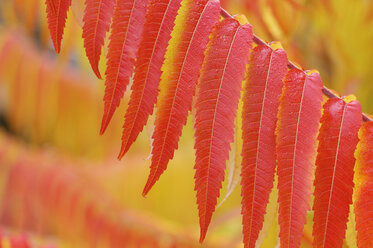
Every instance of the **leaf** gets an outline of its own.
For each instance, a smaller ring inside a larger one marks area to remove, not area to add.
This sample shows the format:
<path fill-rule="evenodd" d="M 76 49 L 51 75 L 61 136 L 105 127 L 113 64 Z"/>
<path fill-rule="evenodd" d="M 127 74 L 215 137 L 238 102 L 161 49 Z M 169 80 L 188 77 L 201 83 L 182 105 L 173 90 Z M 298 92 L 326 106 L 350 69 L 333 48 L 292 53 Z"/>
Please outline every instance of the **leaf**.
<path fill-rule="evenodd" d="M 354 206 L 356 219 L 357 239 L 358 247 L 372 247 L 373 243 L 373 238 L 372 234 L 373 226 L 373 211 L 372 213 L 373 205 L 373 152 L 373 122 L 367 122 L 362 125 L 359 134 L 360 141 L 355 154 L 357 160 L 356 169 L 356 185 L 354 197 Z"/>
<path fill-rule="evenodd" d="M 147 4 L 148 0 L 131 0 L 127 1 L 118 1 L 115 8 L 111 27 L 110 42 L 108 48 L 106 76 L 104 102 L 104 112 L 102 120 L 100 134 L 104 133 L 116 109 L 119 105 L 128 85 L 133 72 L 135 61 L 137 55 L 140 38 L 143 28 Z"/>
<path fill-rule="evenodd" d="M 219 2 L 216 0 L 184 0 L 180 8 L 170 43 L 166 53 L 165 61 L 163 66 L 160 86 L 161 90 L 158 99 L 154 133 L 153 138 L 152 161 L 149 177 L 143 192 L 145 196 L 166 168 L 169 160 L 173 158 L 174 152 L 177 148 L 183 125 L 185 125 L 187 119 L 188 113 L 191 109 L 193 97 L 204 55 L 203 53 L 206 48 L 208 42 L 208 38 L 213 28 L 219 17 Z"/>
<path fill-rule="evenodd" d="M 61 43 L 63 36 L 66 21 L 67 17 L 67 13 L 71 5 L 71 0 L 46 0 L 46 10 L 48 22 L 48 26 L 50 33 L 55 49 L 56 53 L 60 53 Z"/>
<path fill-rule="evenodd" d="M 98 67 L 101 54 L 101 50 L 103 45 L 106 34 L 109 30 L 114 7 L 117 2 L 114 0 L 85 0 L 85 10 L 83 20 L 84 23 L 83 28 L 83 35 L 85 51 L 93 70 L 97 77 L 101 79 L 101 75 Z"/>
<path fill-rule="evenodd" d="M 241 176 L 243 228 L 244 243 L 246 247 L 254 247 L 260 231 L 262 227 L 270 192 L 273 186 L 276 163 L 276 138 L 275 133 L 279 100 L 283 85 L 282 80 L 285 76 L 287 72 L 287 57 L 285 51 L 281 49 L 274 50 L 270 47 L 262 45 L 256 47 L 251 55 L 248 80 L 244 89 L 244 96 L 242 132 L 243 145 L 242 152 L 242 171 Z"/>
<path fill-rule="evenodd" d="M 232 145 L 232 148 L 230 152 L 228 164 L 228 178 L 227 191 L 224 197 L 216 208 L 217 209 L 224 203 L 233 192 L 239 183 L 241 178 L 241 156 L 240 156 L 242 149 L 242 119 L 243 97 L 243 90 L 240 93 L 240 99 L 238 105 L 237 112 L 234 125 L 235 126 L 234 141 Z M 242 25 L 249 24 L 247 19 L 244 15 L 240 14 L 233 17 Z M 244 79 L 242 82 L 242 88 L 245 82 Z M 245 66 L 248 67 L 248 65 Z"/>
<path fill-rule="evenodd" d="M 159 85 L 161 74 L 161 69 L 168 44 L 171 37 L 171 33 L 178 10 L 180 6 L 181 0 L 151 0 L 149 4 L 144 26 L 144 30 L 139 48 L 139 55 L 137 60 L 131 97 L 128 106 L 125 116 L 125 120 L 123 128 L 122 143 L 122 147 L 119 155 L 119 159 L 123 157 L 144 127 L 149 117 L 153 113 L 153 109 L 157 99 Z"/>
<path fill-rule="evenodd" d="M 197 201 L 199 212 L 199 219 L 201 231 L 200 242 L 204 240 L 213 213 L 215 208 L 224 176 L 226 161 L 229 157 L 230 144 L 234 139 L 234 122 L 240 96 L 240 92 L 245 73 L 246 65 L 248 61 L 252 38 L 252 30 L 250 24 L 241 26 L 238 21 L 231 19 L 227 19 L 219 23 L 213 33 L 210 41 L 202 69 L 197 91 L 196 102 L 195 138 L 196 160 L 195 189 L 197 192 Z"/>
<path fill-rule="evenodd" d="M 316 142 L 316 138 L 321 114 L 322 84 L 320 77 L 318 73 L 310 73 L 304 72 L 298 69 L 292 69 L 288 73 L 284 81 L 284 86 L 280 102 L 280 106 L 278 115 L 277 138 L 277 148 L 276 146 L 278 166 L 279 212 L 280 238 L 281 247 L 299 247 L 303 232 L 303 227 L 306 222 L 306 215 L 309 208 L 311 190 L 312 186 L 312 175 Z"/>
<path fill-rule="evenodd" d="M 327 101 L 324 107 L 324 112 L 321 121 L 321 126 L 318 138 L 319 142 L 318 151 L 316 162 L 315 186 L 313 211 L 314 209 L 313 244 L 314 247 L 342 247 L 346 229 L 349 212 L 349 205 L 352 201 L 353 186 L 354 168 L 355 161 L 354 154 L 355 149 L 358 142 L 358 133 L 361 123 L 361 105 L 356 101 L 346 102 L 338 97 Z"/>

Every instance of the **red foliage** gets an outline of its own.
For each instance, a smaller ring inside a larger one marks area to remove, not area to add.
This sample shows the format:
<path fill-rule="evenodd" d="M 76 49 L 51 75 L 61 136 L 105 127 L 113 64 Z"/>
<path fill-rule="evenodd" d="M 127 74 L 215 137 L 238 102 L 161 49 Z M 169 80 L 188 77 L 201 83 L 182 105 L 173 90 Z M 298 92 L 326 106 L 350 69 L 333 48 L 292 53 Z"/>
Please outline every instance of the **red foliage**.
<path fill-rule="evenodd" d="M 318 130 L 321 113 L 322 87 L 322 83 L 318 73 L 313 73 L 309 76 L 307 73 L 297 69 L 292 69 L 288 73 L 285 79 L 283 93 L 280 101 L 277 143 L 278 176 L 280 240 L 282 247 L 299 247 L 303 232 L 303 227 L 306 222 L 306 214 L 309 209 L 312 184 L 312 175 L 316 146 L 316 138 Z"/>
<path fill-rule="evenodd" d="M 98 67 L 101 54 L 101 50 L 103 45 L 106 34 L 109 30 L 114 7 L 117 1 L 113 0 L 86 0 L 86 6 L 84 15 L 83 20 L 84 23 L 83 28 L 83 33 L 84 45 L 86 52 L 86 54 L 89 60 L 93 70 L 97 77 L 101 79 L 101 75 Z"/>
<path fill-rule="evenodd" d="M 63 39 L 63 35 L 68 11 L 71 5 L 71 0 L 46 0 L 46 9 L 48 22 L 48 26 L 50 33 L 56 52 L 56 54 L 60 52 L 62 37 Z"/>
<path fill-rule="evenodd" d="M 373 244 L 373 237 L 371 234 L 371 230 L 373 230 L 373 211 L 372 213 L 373 205 L 373 151 L 373 122 L 368 122 L 363 124 L 359 135 L 360 139 L 357 155 L 358 165 L 356 171 L 358 178 L 355 195 L 355 208 L 357 236 L 357 243 L 358 247 L 371 247 Z"/>
<path fill-rule="evenodd" d="M 197 192 L 197 201 L 199 213 L 201 231 L 200 242 L 204 240 L 213 212 L 214 212 L 221 185 L 224 179 L 224 173 L 226 161 L 229 157 L 230 144 L 234 139 L 234 121 L 240 96 L 240 92 L 245 73 L 251 47 L 252 37 L 252 30 L 250 24 L 242 26 L 236 20 L 230 19 L 222 21 L 216 28 L 212 35 L 201 72 L 201 77 L 197 89 L 195 130 L 195 138 L 196 160 L 195 189 Z"/>
<path fill-rule="evenodd" d="M 169 71 L 165 76 L 166 88 L 167 92 L 161 93 L 156 115 L 155 128 L 153 138 L 152 161 L 149 177 L 143 192 L 145 196 L 166 168 L 169 160 L 173 158 L 174 152 L 177 148 L 183 125 L 185 125 L 188 114 L 192 106 L 192 101 L 204 56 L 204 52 L 208 42 L 208 37 L 219 17 L 219 2 L 216 0 L 198 0 L 190 2 L 186 9 L 185 18 L 187 22 L 183 24 L 183 30 L 181 30 L 181 36 L 173 53 L 173 57 L 166 61 L 165 65 L 172 67 L 172 71 Z"/>
<path fill-rule="evenodd" d="M 249 76 L 244 88 L 242 121 L 243 144 L 242 153 L 242 174 L 241 172 L 243 229 L 244 241 L 245 247 L 254 247 L 260 231 L 262 227 L 269 196 L 273 185 L 276 163 L 276 141 L 275 132 L 277 120 L 277 113 L 279 105 L 279 100 L 283 85 L 282 80 L 287 72 L 287 57 L 285 51 L 281 49 L 274 51 L 269 47 L 265 46 L 259 46 L 254 49 L 250 59 Z"/>
<path fill-rule="evenodd" d="M 137 54 L 144 23 L 148 0 L 132 0 L 128 1 L 118 1 L 114 13 L 111 29 L 110 41 L 108 49 L 106 76 L 104 102 L 104 111 L 100 133 L 104 133 L 116 109 L 119 105 L 129 83 L 132 75 Z"/>
<path fill-rule="evenodd" d="M 157 99 L 158 94 L 158 90 L 161 74 L 161 69 L 168 44 L 174 26 L 174 22 L 182 0 L 151 0 L 148 7 L 142 38 L 139 48 L 139 52 L 135 70 L 134 81 L 132 87 L 132 93 L 125 116 L 125 120 L 123 128 L 122 142 L 122 146 L 119 158 L 123 157 L 144 127 L 145 126 L 149 116 L 153 113 L 153 109 Z"/>
<path fill-rule="evenodd" d="M 314 210 L 313 243 L 314 247 L 342 247 L 346 229 L 349 212 L 349 206 L 352 202 L 354 168 L 355 162 L 354 153 L 358 140 L 358 133 L 361 123 L 361 107 L 359 102 L 355 101 L 348 103 L 341 99 L 330 99 L 324 106 L 324 113 L 322 118 L 320 131 L 318 139 L 319 141 L 318 153 L 316 161 L 315 190 L 314 194 L 315 196 L 313 210 Z"/>

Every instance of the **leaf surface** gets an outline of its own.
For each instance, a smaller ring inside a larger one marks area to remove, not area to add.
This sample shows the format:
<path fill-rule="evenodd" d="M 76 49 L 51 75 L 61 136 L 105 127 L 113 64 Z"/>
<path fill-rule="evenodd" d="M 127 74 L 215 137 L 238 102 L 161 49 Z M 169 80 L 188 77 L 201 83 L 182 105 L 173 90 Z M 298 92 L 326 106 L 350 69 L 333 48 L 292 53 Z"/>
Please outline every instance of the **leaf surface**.
<path fill-rule="evenodd" d="M 357 164 L 356 165 L 356 182 L 354 203 L 354 207 L 356 219 L 357 240 L 358 247 L 373 247 L 373 237 L 371 231 L 373 227 L 373 169 L 373 122 L 367 122 L 363 124 L 359 134 L 360 141 L 356 153 Z"/>
<path fill-rule="evenodd" d="M 152 112 L 158 96 L 158 90 L 161 74 L 161 69 L 168 44 L 171 37 L 171 33 L 178 10 L 180 6 L 181 0 L 151 0 L 149 4 L 141 42 L 139 48 L 139 55 L 136 64 L 134 79 L 131 96 L 125 116 L 125 120 L 123 128 L 122 142 L 122 146 L 119 158 L 123 157 L 142 130 Z"/>
<path fill-rule="evenodd" d="M 201 231 L 200 242 L 204 240 L 212 215 L 215 209 L 221 186 L 224 179 L 224 172 L 229 155 L 230 144 L 234 139 L 234 122 L 241 90 L 242 82 L 244 78 L 246 66 L 248 62 L 252 39 L 252 30 L 249 24 L 241 26 L 238 21 L 231 19 L 227 19 L 219 23 L 213 33 L 210 41 L 202 69 L 197 91 L 196 104 L 195 135 L 196 162 L 195 167 L 196 171 L 195 178 L 195 189 L 197 192 L 197 201 L 199 212 L 199 219 Z"/>
<path fill-rule="evenodd" d="M 163 72 L 161 78 L 160 88 L 161 88 L 158 100 L 155 124 L 155 128 L 153 136 L 152 163 L 150 169 L 150 174 L 142 195 L 146 195 L 151 188 L 166 168 L 169 160 L 173 158 L 174 152 L 177 148 L 182 129 L 186 122 L 188 114 L 191 108 L 193 97 L 198 79 L 204 56 L 204 51 L 207 45 L 209 36 L 213 28 L 219 17 L 220 6 L 218 0 L 187 0 L 182 3 L 169 46 L 167 50 L 164 64 L 162 68 Z"/>
<path fill-rule="evenodd" d="M 242 171 L 241 176 L 243 227 L 243 234 L 245 247 L 254 247 L 260 231 L 262 227 L 270 192 L 273 186 L 276 163 L 276 140 L 275 133 L 279 103 L 279 99 L 281 94 L 283 84 L 282 80 L 285 76 L 287 72 L 287 57 L 285 51 L 282 49 L 273 50 L 269 47 L 263 45 L 255 47 L 251 56 L 248 75 L 248 80 L 244 88 L 242 126 L 242 137 L 243 141 L 242 156 Z"/>
<path fill-rule="evenodd" d="M 83 28 L 83 32 L 82 36 L 84 40 L 84 45 L 86 53 L 92 68 L 97 77 L 101 79 L 101 75 L 98 67 L 101 54 L 101 50 L 103 45 L 106 34 L 109 30 L 114 7 L 117 2 L 114 0 L 85 0 L 85 10 L 83 20 L 84 23 Z"/>
<path fill-rule="evenodd" d="M 55 49 L 56 53 L 60 53 L 61 43 L 63 36 L 66 21 L 67 17 L 67 13 L 71 5 L 71 0 L 46 0 L 46 9 L 48 24 L 48 28 L 50 32 L 51 38 L 53 42 Z"/>
<path fill-rule="evenodd" d="M 133 72 L 134 67 L 144 23 L 148 0 L 127 0 L 125 1 L 118 1 L 115 7 L 111 28 L 110 40 L 108 50 L 106 75 L 104 101 L 104 112 L 102 120 L 100 134 L 104 133 L 116 109 L 119 105 L 129 83 Z"/>
<path fill-rule="evenodd" d="M 318 73 L 310 73 L 304 72 L 298 69 L 292 69 L 288 73 L 284 81 L 284 86 L 280 101 L 280 106 L 278 116 L 277 137 L 277 146 L 276 146 L 278 166 L 279 212 L 280 238 L 281 247 L 299 247 L 301 239 L 303 235 L 303 227 L 306 222 L 306 214 L 309 209 L 312 184 L 312 175 L 316 146 L 317 135 L 321 113 L 322 87 L 322 83 Z"/>
<path fill-rule="evenodd" d="M 357 101 L 353 101 L 346 103 L 343 99 L 335 98 L 327 101 L 324 107 L 324 112 L 321 121 L 321 126 L 318 138 L 319 142 L 318 151 L 316 162 L 315 186 L 313 211 L 314 209 L 313 244 L 314 247 L 342 247 L 345 235 L 349 213 L 349 206 L 352 202 L 354 167 L 355 162 L 354 153 L 358 140 L 358 133 L 361 123 L 361 106 Z"/>

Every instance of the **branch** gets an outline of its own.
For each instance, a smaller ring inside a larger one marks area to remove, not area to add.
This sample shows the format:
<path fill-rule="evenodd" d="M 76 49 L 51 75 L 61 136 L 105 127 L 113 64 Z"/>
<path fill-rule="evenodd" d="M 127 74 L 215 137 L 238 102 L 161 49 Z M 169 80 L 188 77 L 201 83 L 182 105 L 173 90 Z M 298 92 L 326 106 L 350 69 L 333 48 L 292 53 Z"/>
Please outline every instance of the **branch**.
<path fill-rule="evenodd" d="M 329 98 L 341 98 L 335 94 L 329 89 L 325 86 L 324 85 L 322 91 L 325 96 Z M 256 35 L 254 33 L 253 37 L 253 41 L 258 45 L 264 45 L 271 48 L 268 44 Z M 233 16 L 227 11 L 223 8 L 221 6 L 220 11 L 220 13 L 223 18 L 233 18 Z M 298 66 L 291 61 L 289 59 L 288 64 L 288 68 L 291 69 L 296 68 L 302 70 Z M 372 119 L 365 114 L 363 112 L 362 117 L 363 121 L 367 122 L 369 121 L 373 121 Z"/>

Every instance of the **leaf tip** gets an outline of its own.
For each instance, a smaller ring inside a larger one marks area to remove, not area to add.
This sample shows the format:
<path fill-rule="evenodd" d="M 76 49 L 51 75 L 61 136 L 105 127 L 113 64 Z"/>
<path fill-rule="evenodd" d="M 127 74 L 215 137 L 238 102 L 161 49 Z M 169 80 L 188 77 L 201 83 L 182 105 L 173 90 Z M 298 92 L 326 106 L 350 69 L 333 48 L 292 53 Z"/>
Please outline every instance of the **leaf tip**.
<path fill-rule="evenodd" d="M 102 77 L 100 72 L 98 68 L 93 68 L 93 70 L 95 74 L 98 79 L 102 80 Z"/>
<path fill-rule="evenodd" d="M 145 198 L 149 192 L 152 187 L 154 183 L 152 184 L 149 183 L 149 179 L 145 186 L 142 193 L 142 196 Z"/>
<path fill-rule="evenodd" d="M 127 145 L 122 144 L 122 146 L 118 156 L 118 160 L 121 160 L 123 157 L 127 152 L 129 148 Z"/>
<path fill-rule="evenodd" d="M 60 54 L 60 45 L 56 44 L 58 45 L 54 45 L 55 50 L 56 54 Z"/>
<path fill-rule="evenodd" d="M 146 197 L 148 192 L 145 192 L 145 187 L 142 193 L 142 195 L 145 199 Z"/>
<path fill-rule="evenodd" d="M 199 242 L 201 245 L 205 239 L 207 230 L 204 229 L 206 228 L 202 228 L 200 233 L 200 237 Z"/>
<path fill-rule="evenodd" d="M 110 118 L 106 117 L 106 116 L 105 114 L 102 120 L 100 131 L 100 135 L 103 135 L 105 132 L 110 121 Z"/>
<path fill-rule="evenodd" d="M 102 118 L 100 131 L 100 135 L 103 135 L 105 132 L 115 112 L 115 110 L 116 108 L 111 105 L 108 108 L 106 104 L 107 102 L 105 98 L 104 99 L 105 104 L 103 116 Z M 105 94 L 106 96 L 106 91 Z"/>
<path fill-rule="evenodd" d="M 144 187 L 142 195 L 145 197 L 149 192 L 152 188 L 157 180 L 154 175 L 150 174 L 146 183 L 145 187 Z"/>
<path fill-rule="evenodd" d="M 131 146 L 132 143 L 129 140 L 129 136 L 127 135 L 123 135 L 122 138 L 122 142 L 120 151 L 118 157 L 118 158 L 120 161 L 123 157 L 128 151 Z M 126 127 L 127 126 L 124 126 L 124 130 Z"/>

